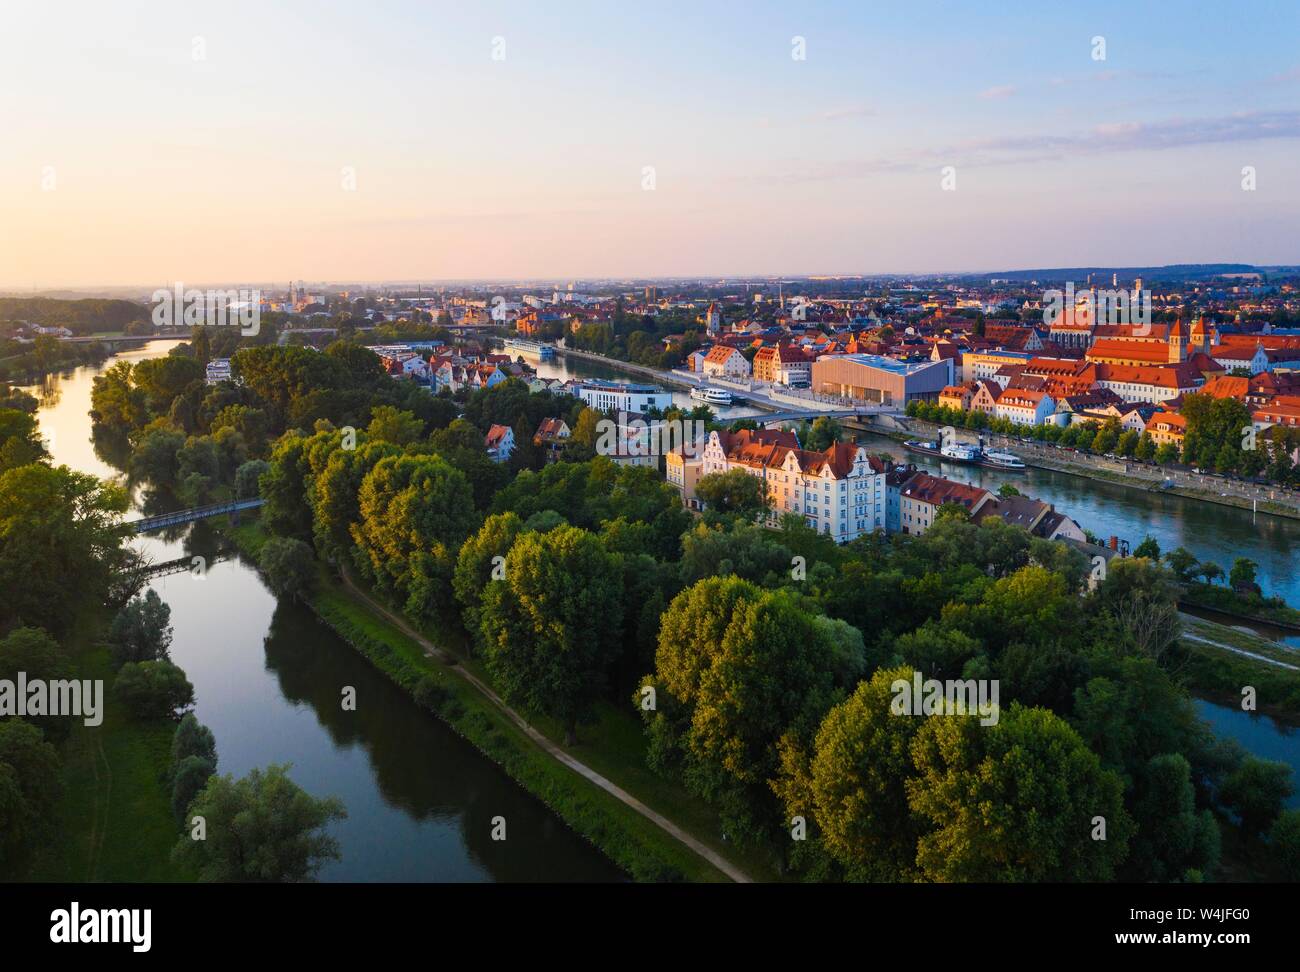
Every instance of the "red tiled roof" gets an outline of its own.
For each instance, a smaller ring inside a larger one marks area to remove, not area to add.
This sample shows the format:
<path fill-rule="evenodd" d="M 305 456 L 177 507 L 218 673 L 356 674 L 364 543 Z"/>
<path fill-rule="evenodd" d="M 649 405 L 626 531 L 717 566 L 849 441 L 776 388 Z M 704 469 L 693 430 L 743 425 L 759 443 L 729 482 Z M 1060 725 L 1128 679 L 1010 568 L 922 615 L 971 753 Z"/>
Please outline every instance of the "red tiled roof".
<path fill-rule="evenodd" d="M 980 502 L 984 497 L 993 495 L 985 490 L 925 473 L 918 473 L 902 487 L 902 496 L 938 507 L 945 503 L 956 503 L 970 509 Z"/>

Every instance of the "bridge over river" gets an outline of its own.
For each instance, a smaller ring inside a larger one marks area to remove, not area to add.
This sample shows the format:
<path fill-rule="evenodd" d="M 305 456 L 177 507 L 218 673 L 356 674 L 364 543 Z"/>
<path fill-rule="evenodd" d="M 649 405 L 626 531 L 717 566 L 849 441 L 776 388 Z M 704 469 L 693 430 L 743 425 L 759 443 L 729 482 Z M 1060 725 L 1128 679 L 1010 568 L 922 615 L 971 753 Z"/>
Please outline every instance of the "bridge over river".
<path fill-rule="evenodd" d="M 261 498 L 254 498 L 177 511 L 128 521 L 137 533 L 146 533 L 225 514 L 232 514 L 262 506 L 265 501 Z"/>

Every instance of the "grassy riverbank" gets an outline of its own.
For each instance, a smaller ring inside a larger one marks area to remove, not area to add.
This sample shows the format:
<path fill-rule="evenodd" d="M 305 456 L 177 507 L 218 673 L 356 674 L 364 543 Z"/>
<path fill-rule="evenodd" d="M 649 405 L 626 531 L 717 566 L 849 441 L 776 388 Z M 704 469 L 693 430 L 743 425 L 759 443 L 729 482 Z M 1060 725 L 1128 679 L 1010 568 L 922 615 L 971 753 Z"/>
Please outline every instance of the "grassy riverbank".
<path fill-rule="evenodd" d="M 105 697 L 103 723 L 92 728 L 75 719 L 59 750 L 63 766 L 64 791 L 55 811 L 57 831 L 53 840 L 33 853 L 24 880 L 60 882 L 170 882 L 194 880 L 195 874 L 171 862 L 170 855 L 179 833 L 170 805 L 171 789 L 166 779 L 175 724 L 168 720 L 137 720 L 111 698 L 115 675 L 107 648 L 99 640 L 108 620 L 103 610 L 87 611 L 66 643 L 79 679 L 103 679 Z"/>
<path fill-rule="evenodd" d="M 1186 637 L 1182 640 L 1188 651 L 1188 662 L 1182 674 L 1189 689 L 1203 698 L 1235 707 L 1241 706 L 1243 686 L 1256 688 L 1257 710 L 1289 725 L 1300 725 L 1300 661 L 1300 653 L 1242 629 L 1184 616 Z M 1247 657 L 1243 652 L 1260 657 Z"/>
<path fill-rule="evenodd" d="M 1228 587 L 1190 581 L 1184 585 L 1183 600 L 1194 606 L 1243 619 L 1300 631 L 1300 611 L 1281 602 L 1256 596 L 1240 594 Z"/>
<path fill-rule="evenodd" d="M 722 873 L 641 814 L 553 758 L 456 670 L 461 668 L 482 678 L 472 661 L 448 663 L 428 655 L 416 641 L 361 600 L 321 564 L 318 585 L 308 604 L 318 617 L 421 705 L 460 734 L 637 881 L 725 881 Z M 567 749 L 572 755 L 712 849 L 727 856 L 757 878 L 776 878 L 764 862 L 745 860 L 714 835 L 720 831 L 714 811 L 668 781 L 661 780 L 645 768 L 641 735 L 634 713 L 620 714 L 610 705 L 601 709 L 598 725 L 583 727 L 578 745 Z M 243 552 L 254 559 L 267 537 L 256 521 L 226 530 Z M 531 724 L 554 742 L 563 737 L 558 727 L 530 719 Z"/>

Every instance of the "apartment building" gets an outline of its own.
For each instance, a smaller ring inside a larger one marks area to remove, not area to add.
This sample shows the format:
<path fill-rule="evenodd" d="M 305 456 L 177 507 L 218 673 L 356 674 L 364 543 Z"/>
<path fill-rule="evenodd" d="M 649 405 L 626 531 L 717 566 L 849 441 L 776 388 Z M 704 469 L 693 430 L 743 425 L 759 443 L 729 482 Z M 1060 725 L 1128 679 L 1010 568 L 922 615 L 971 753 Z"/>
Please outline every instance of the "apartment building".
<path fill-rule="evenodd" d="M 1186 418 L 1180 414 L 1175 412 L 1156 412 L 1147 425 L 1147 431 L 1157 446 L 1171 444 L 1181 448 L 1186 432 Z"/>
<path fill-rule="evenodd" d="M 702 475 L 739 468 L 764 480 L 773 520 L 788 512 L 801 515 L 809 526 L 841 543 L 886 527 L 886 464 L 857 444 L 840 442 L 820 452 L 801 449 L 793 432 L 743 430 L 735 433 L 715 431 L 710 434 L 701 465 Z"/>
<path fill-rule="evenodd" d="M 812 356 L 801 349 L 788 344 L 779 344 L 760 348 L 753 359 L 753 377 L 757 381 L 796 387 L 807 387 L 811 380 Z"/>
<path fill-rule="evenodd" d="M 1097 365 L 1097 383 L 1099 387 L 1112 391 L 1126 402 L 1151 402 L 1157 404 L 1175 399 L 1197 390 L 1204 381 L 1189 364 L 1183 363 L 1174 365 L 1156 366 L 1140 366 L 1101 364 Z"/>
<path fill-rule="evenodd" d="M 1054 414 L 1056 406 L 1054 400 L 1044 392 L 1038 391 L 1009 389 L 1002 392 L 996 401 L 994 413 L 996 417 L 1005 419 L 1017 425 L 1030 426 L 1042 425 Z"/>
<path fill-rule="evenodd" d="M 745 378 L 751 374 L 751 364 L 740 351 L 733 347 L 722 345 L 715 345 L 704 357 L 701 370 L 705 375 L 735 378 Z"/>

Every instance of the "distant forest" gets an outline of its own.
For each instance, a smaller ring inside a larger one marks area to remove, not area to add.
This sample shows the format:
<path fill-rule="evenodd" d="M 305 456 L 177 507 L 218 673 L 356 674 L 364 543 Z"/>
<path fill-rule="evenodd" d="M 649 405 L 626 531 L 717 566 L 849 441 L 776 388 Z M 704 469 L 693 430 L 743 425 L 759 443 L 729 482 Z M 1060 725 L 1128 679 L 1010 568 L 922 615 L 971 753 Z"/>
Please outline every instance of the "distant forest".
<path fill-rule="evenodd" d="M 149 310 L 146 305 L 127 300 L 94 298 L 72 300 L 41 297 L 0 297 L 0 322 L 23 321 L 46 326 L 65 326 L 78 335 L 85 335 L 126 330 L 133 322 L 149 322 Z"/>

